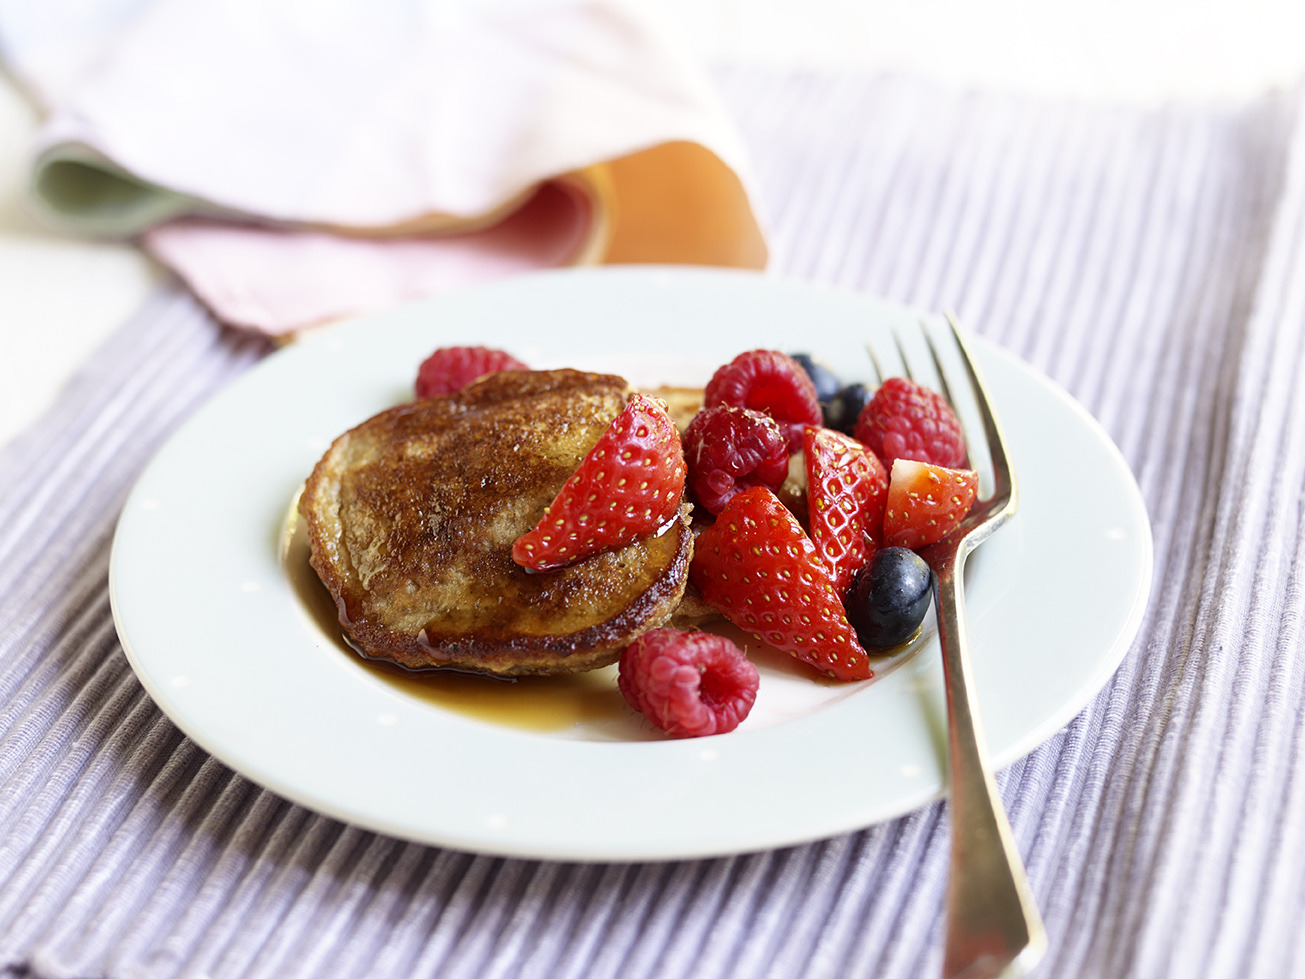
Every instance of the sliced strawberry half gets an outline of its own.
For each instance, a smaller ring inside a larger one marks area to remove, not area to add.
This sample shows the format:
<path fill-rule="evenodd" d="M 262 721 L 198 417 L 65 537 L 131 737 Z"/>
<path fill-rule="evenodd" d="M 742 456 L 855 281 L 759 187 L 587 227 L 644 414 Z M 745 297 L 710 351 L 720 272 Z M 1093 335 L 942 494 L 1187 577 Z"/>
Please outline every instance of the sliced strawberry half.
<path fill-rule="evenodd" d="M 704 599 L 734 624 L 781 651 L 786 651 L 835 679 L 846 681 L 869 679 L 873 674 L 866 654 L 848 621 L 830 574 L 802 527 L 768 487 L 754 487 L 732 498 L 715 522 L 697 537 L 689 577 Z"/>
<path fill-rule="evenodd" d="M 978 476 L 974 470 L 947 468 L 927 463 L 898 458 L 893 464 L 889 481 L 883 525 L 885 545 L 917 549 L 942 539 L 957 526 L 970 510 L 978 490 Z"/>
<path fill-rule="evenodd" d="M 512 552 L 514 562 L 530 570 L 543 571 L 563 567 L 608 549 L 621 547 L 654 532 L 676 513 L 682 503 L 686 471 L 679 435 L 663 401 L 636 393 L 591 449 L 545 511 L 536 527 L 516 540 Z"/>
<path fill-rule="evenodd" d="M 836 593 L 843 595 L 856 572 L 872 558 L 881 537 L 888 486 L 888 476 L 878 458 L 855 439 L 828 429 L 810 426 L 804 431 L 804 449 L 807 472 L 807 507 L 810 536 L 817 552 L 830 570 Z"/>

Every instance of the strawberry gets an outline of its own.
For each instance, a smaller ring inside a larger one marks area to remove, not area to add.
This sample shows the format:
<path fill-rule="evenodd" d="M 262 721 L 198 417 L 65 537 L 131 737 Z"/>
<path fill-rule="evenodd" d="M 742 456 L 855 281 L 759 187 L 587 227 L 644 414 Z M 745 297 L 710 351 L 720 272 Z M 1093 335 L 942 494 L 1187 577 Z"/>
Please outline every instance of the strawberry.
<path fill-rule="evenodd" d="M 940 540 L 953 530 L 967 514 L 977 494 L 978 480 L 976 471 L 965 469 L 953 469 L 900 458 L 893 463 L 889 482 L 884 520 L 884 538 L 887 545 L 916 549 Z"/>
<path fill-rule="evenodd" d="M 515 541 L 512 551 L 513 561 L 529 570 L 542 571 L 563 567 L 608 549 L 619 548 L 655 531 L 677 512 L 682 503 L 686 470 L 678 432 L 663 401 L 635 393 L 570 476 L 535 527 Z"/>
<path fill-rule="evenodd" d="M 829 572 L 802 527 L 768 487 L 753 487 L 734 497 L 711 526 L 698 535 L 689 576 L 706 601 L 737 626 L 778 649 L 786 651 L 837 680 L 865 680 L 873 675 L 868 658 L 847 619 Z"/>
<path fill-rule="evenodd" d="M 884 467 L 875 455 L 854 439 L 831 430 L 809 425 L 804 432 L 804 449 L 807 471 L 807 507 L 810 536 L 817 552 L 830 570 L 836 593 L 843 595 L 856 572 L 871 559 L 881 537 L 888 481 Z"/>

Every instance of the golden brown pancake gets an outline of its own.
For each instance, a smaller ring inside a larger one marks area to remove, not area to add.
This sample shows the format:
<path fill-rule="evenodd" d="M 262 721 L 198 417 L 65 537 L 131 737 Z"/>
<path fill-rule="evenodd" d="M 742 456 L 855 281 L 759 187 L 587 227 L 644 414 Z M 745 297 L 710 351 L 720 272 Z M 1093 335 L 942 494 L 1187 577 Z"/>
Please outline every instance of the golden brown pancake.
<path fill-rule="evenodd" d="M 668 620 L 683 596 L 692 546 L 687 506 L 659 533 L 556 571 L 529 573 L 511 560 L 512 543 L 537 523 L 544 509 L 628 400 L 627 382 L 616 376 L 563 370 L 504 372 L 483 378 L 459 393 L 406 404 L 382 412 L 338 438 L 314 468 L 300 501 L 316 571 L 336 601 L 344 631 L 365 655 L 413 668 L 444 667 L 503 675 L 556 674 L 593 669 L 615 661 L 624 647 L 641 633 Z"/>
<path fill-rule="evenodd" d="M 650 395 L 659 398 L 667 405 L 669 414 L 682 435 L 692 418 L 703 407 L 703 389 L 682 387 L 664 386 L 645 392 Z"/>

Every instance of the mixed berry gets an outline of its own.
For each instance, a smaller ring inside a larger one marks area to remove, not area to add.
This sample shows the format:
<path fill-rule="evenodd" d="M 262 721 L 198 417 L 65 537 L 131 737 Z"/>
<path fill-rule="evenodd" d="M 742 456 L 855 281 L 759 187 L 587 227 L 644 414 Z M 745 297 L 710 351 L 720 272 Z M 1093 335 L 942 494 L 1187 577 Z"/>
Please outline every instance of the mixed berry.
<path fill-rule="evenodd" d="M 787 356 L 773 351 L 750 351 L 719 369 L 706 391 L 727 391 L 731 402 L 765 413 L 777 411 L 790 456 L 789 475 L 779 487 L 764 479 L 720 502 L 697 500 L 716 518 L 698 535 L 689 579 L 707 602 L 736 626 L 838 680 L 862 680 L 874 675 L 868 653 L 900 646 L 917 633 L 931 600 L 931 571 L 914 550 L 945 537 L 967 513 L 977 492 L 977 474 L 965 468 L 966 452 L 959 421 L 944 397 L 904 378 L 889 378 L 872 394 L 860 384 L 844 385 L 832 370 L 806 355 Z M 688 485 L 693 489 L 714 474 L 695 470 L 712 464 L 690 453 Z"/>
<path fill-rule="evenodd" d="M 677 429 L 663 401 L 641 394 L 635 394 L 598 440 L 543 513 L 536 527 L 516 540 L 511 554 L 515 563 L 531 571 L 545 571 L 564 567 L 606 550 L 620 548 L 657 530 L 678 512 L 682 504 L 687 469 Z"/>
<path fill-rule="evenodd" d="M 948 468 L 960 468 L 966 464 L 966 446 L 959 422 L 949 403 L 943 396 L 907 378 L 893 377 L 885 380 L 856 419 L 852 435 L 875 452 L 888 468 L 899 458 L 924 462 Z"/>
<path fill-rule="evenodd" d="M 719 405 L 701 409 L 694 415 L 684 432 L 683 446 L 691 481 L 690 488 L 695 501 L 711 514 L 718 514 L 735 495 L 753 486 L 765 486 L 777 491 L 789 472 L 789 455 L 786 439 L 775 419 L 768 415 L 748 408 Z"/>
<path fill-rule="evenodd" d="M 852 434 L 860 414 L 871 400 L 873 393 L 864 383 L 853 382 L 838 389 L 829 401 L 822 404 L 823 419 L 825 427 L 848 434 Z"/>
<path fill-rule="evenodd" d="M 973 470 L 957 469 L 900 458 L 893 462 L 883 520 L 884 541 L 889 545 L 917 549 L 940 540 L 952 531 L 968 513 L 976 496 L 978 484 L 977 475 Z"/>
<path fill-rule="evenodd" d="M 759 685 L 759 672 L 733 641 L 708 632 L 657 628 L 645 633 L 624 650 L 618 668 L 618 687 L 628 704 L 672 737 L 695 737 L 729 732 L 738 726 L 751 710 Z"/>
<path fill-rule="evenodd" d="M 835 431 L 809 426 L 804 433 L 804 449 L 807 483 L 806 506 L 808 532 L 832 579 L 837 594 L 844 594 L 853 577 L 873 556 L 880 543 L 890 480 L 880 460 L 864 446 L 847 436 Z"/>
<path fill-rule="evenodd" d="M 841 596 L 836 592 L 831 574 L 802 526 L 770 490 L 758 486 L 735 497 L 717 519 L 697 536 L 689 581 L 700 591 L 705 601 L 735 625 L 777 649 L 787 652 L 824 674 L 845 681 L 868 679 L 873 673 L 867 655 L 847 620 Z"/>
<path fill-rule="evenodd" d="M 528 366 L 504 351 L 482 346 L 453 346 L 439 348 L 431 353 L 420 365 L 415 384 L 416 398 L 425 399 L 441 394 L 455 393 L 473 381 L 485 375 L 505 370 L 528 370 Z"/>
<path fill-rule="evenodd" d="M 528 570 L 546 572 L 654 532 L 690 501 L 697 532 L 688 580 L 707 603 L 735 626 L 838 681 L 864 680 L 873 676 L 871 654 L 899 647 L 916 635 L 932 601 L 932 572 L 916 551 L 947 536 L 967 514 L 977 494 L 978 475 L 969 468 L 961 425 L 945 397 L 906 378 L 888 378 L 873 392 L 858 382 L 844 385 L 833 370 L 806 355 L 751 349 L 719 368 L 704 389 L 703 405 L 680 433 L 660 400 L 635 394 L 532 529 L 515 543 L 512 558 Z M 749 713 L 757 692 L 757 671 L 734 643 L 708 632 L 663 628 L 651 630 L 624 651 L 617 684 L 628 703 L 671 737 L 689 737 L 731 731 Z M 525 366 L 500 350 L 464 347 L 438 350 L 420 366 L 418 397 L 456 390 L 482 374 Z"/>
<path fill-rule="evenodd" d="M 871 648 L 889 648 L 908 642 L 915 633 L 928 610 L 932 595 L 932 571 L 918 554 L 907 548 L 890 546 L 877 550 L 872 560 L 858 571 L 852 583 L 846 602 L 850 621 L 864 647 Z"/>
<path fill-rule="evenodd" d="M 789 355 L 773 350 L 753 350 L 742 353 L 716 371 L 704 389 L 704 408 L 726 405 L 750 409 L 768 415 L 776 421 L 785 437 L 790 453 L 800 448 L 804 427 L 822 424 L 822 413 L 815 386 L 800 365 Z"/>

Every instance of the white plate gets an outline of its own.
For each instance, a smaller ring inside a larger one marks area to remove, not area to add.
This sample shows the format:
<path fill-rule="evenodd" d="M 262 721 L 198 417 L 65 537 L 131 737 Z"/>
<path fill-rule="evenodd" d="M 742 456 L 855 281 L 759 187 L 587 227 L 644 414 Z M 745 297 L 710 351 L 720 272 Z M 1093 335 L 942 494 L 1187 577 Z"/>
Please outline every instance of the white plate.
<path fill-rule="evenodd" d="M 820 683 L 764 656 L 762 691 L 752 716 L 732 734 L 697 740 L 662 740 L 622 707 L 611 687 L 549 702 L 550 715 L 575 721 L 553 731 L 500 713 L 524 685 L 495 685 L 488 704 L 471 708 L 418 695 L 348 656 L 314 605 L 311 588 L 281 561 L 286 514 L 303 479 L 334 436 L 409 394 L 416 366 L 434 346 L 472 342 L 504 347 L 536 367 L 574 366 L 623 373 L 637 384 L 698 384 L 739 351 L 757 347 L 815 351 L 850 377 L 872 377 L 864 344 L 891 350 L 891 330 L 918 339 L 918 314 L 861 297 L 758 275 L 704 270 L 627 268 L 556 272 L 531 276 L 343 324 L 275 353 L 208 403 L 166 444 L 135 486 L 116 529 L 110 592 L 119 633 L 133 667 L 156 702 L 198 745 L 261 785 L 323 813 L 395 836 L 466 850 L 533 858 L 603 860 L 687 858 L 750 851 L 826 837 L 908 812 L 944 792 L 944 707 L 936 644 L 930 632 L 873 682 L 845 687 Z M 975 341 L 1021 479 L 1022 509 L 970 560 L 968 602 L 978 696 L 992 755 L 999 767 L 1027 753 L 1073 718 L 1115 670 L 1139 626 L 1151 577 L 1151 532 L 1136 484 L 1117 450 L 1092 418 L 1046 379 L 990 344 Z"/>

